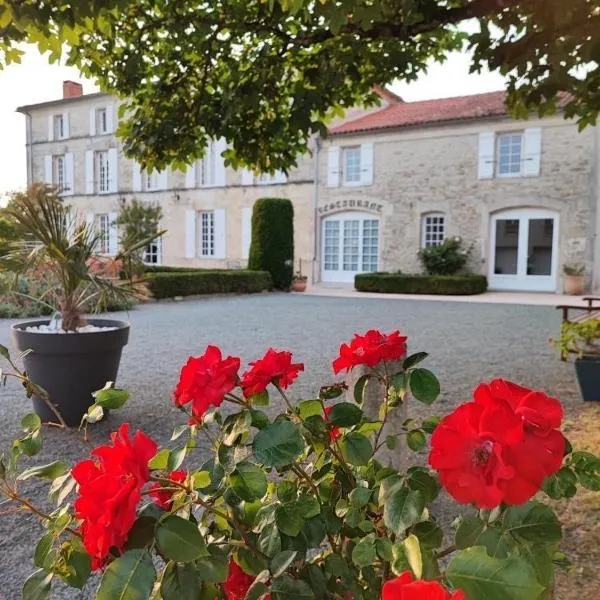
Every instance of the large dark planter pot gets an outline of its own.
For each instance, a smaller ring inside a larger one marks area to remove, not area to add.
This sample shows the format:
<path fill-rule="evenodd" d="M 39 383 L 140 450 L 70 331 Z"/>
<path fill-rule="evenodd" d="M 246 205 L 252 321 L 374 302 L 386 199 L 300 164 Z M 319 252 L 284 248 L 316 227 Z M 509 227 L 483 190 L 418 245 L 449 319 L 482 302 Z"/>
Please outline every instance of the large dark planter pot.
<path fill-rule="evenodd" d="M 585 356 L 575 359 L 575 369 L 583 401 L 600 401 L 600 356 L 583 355 Z"/>
<path fill-rule="evenodd" d="M 23 359 L 24 367 L 31 380 L 47 391 L 51 400 L 57 407 L 68 426 L 78 426 L 83 416 L 93 401 L 92 393 L 104 387 L 107 381 L 116 381 L 122 349 L 128 342 L 130 325 L 126 322 L 106 319 L 88 319 L 88 324 L 100 327 L 117 327 L 113 330 L 84 333 L 54 334 L 26 331 L 27 327 L 48 324 L 48 320 L 33 321 L 12 325 L 11 332 L 13 343 L 20 352 L 31 350 Z M 34 410 L 44 422 L 58 422 L 56 416 L 40 398 L 33 396 Z"/>

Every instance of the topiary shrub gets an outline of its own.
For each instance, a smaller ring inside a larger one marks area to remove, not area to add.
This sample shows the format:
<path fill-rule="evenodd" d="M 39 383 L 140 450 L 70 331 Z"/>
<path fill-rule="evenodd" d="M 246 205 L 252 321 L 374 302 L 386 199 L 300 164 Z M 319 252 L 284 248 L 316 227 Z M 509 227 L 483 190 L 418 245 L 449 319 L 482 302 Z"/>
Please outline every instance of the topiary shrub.
<path fill-rule="evenodd" d="M 355 275 L 355 287 L 358 291 L 384 293 L 415 294 L 450 295 L 471 295 L 483 293 L 487 290 L 487 280 L 485 276 L 477 275 L 443 276 L 419 275 L 407 275 L 392 273 L 367 273 Z"/>
<path fill-rule="evenodd" d="M 270 274 L 264 271 L 236 270 L 199 270 L 195 272 L 187 271 L 163 272 L 148 274 L 146 278 L 148 289 L 155 299 L 172 298 L 178 296 L 209 294 L 240 293 L 258 293 L 272 288 L 272 282 Z"/>
<path fill-rule="evenodd" d="M 263 198 L 257 200 L 254 206 L 252 218 L 252 236 L 249 257 L 248 268 L 252 270 L 260 270 L 267 271 L 271 274 L 273 285 L 277 289 L 286 290 L 290 288 L 293 274 L 294 254 L 293 206 L 290 200 L 281 198 Z"/>
<path fill-rule="evenodd" d="M 454 275 L 463 270 L 466 265 L 472 250 L 472 245 L 467 248 L 463 247 L 462 239 L 458 237 L 448 238 L 440 245 L 426 247 L 419 251 L 419 257 L 427 273 L 431 275 Z"/>

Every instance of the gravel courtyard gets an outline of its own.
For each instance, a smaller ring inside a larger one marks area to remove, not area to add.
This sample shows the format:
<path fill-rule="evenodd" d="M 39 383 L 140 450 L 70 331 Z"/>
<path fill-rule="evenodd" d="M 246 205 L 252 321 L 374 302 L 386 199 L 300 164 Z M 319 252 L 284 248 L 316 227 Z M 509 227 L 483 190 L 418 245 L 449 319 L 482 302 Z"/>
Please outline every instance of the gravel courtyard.
<path fill-rule="evenodd" d="M 350 338 L 353 332 L 372 328 L 399 329 L 409 337 L 409 352 L 425 350 L 431 354 L 425 365 L 437 374 L 442 384 L 442 397 L 431 409 L 415 405 L 418 414 L 441 414 L 468 398 L 479 381 L 498 376 L 506 377 L 529 387 L 538 387 L 560 398 L 568 411 L 578 406 L 579 397 L 572 365 L 560 362 L 547 339 L 559 329 L 560 315 L 551 307 L 412 300 L 337 298 L 279 294 L 244 297 L 224 297 L 173 303 L 149 304 L 118 318 L 129 318 L 132 323 L 130 342 L 124 351 L 118 385 L 134 392 L 129 404 L 92 429 L 93 438 L 99 443 L 122 422 L 127 421 L 150 434 L 160 443 L 168 443 L 173 427 L 183 422 L 182 414 L 170 404 L 170 396 L 181 366 L 190 354 L 201 354 L 207 344 L 219 344 L 225 353 L 241 356 L 244 362 L 259 357 L 269 346 L 292 350 L 296 359 L 305 363 L 306 371 L 291 390 L 295 398 L 307 398 L 316 392 L 320 384 L 335 381 L 330 366 L 341 342 Z M 20 599 L 23 581 L 34 570 L 32 556 L 40 528 L 32 516 L 0 516 L 0 600 Z M 7 451 L 12 438 L 19 434 L 19 420 L 31 408 L 18 384 L 11 382 L 0 393 L 0 451 Z M 36 460 L 46 463 L 58 457 L 74 462 L 87 454 L 88 447 L 63 431 L 49 430 L 44 435 L 45 449 Z M 43 503 L 48 486 L 34 482 L 24 489 L 34 501 Z M 92 597 L 91 591 L 65 590 L 52 596 L 57 598 L 80 599 Z M 8 329 L 13 321 L 0 320 L 0 343 L 10 346 Z"/>

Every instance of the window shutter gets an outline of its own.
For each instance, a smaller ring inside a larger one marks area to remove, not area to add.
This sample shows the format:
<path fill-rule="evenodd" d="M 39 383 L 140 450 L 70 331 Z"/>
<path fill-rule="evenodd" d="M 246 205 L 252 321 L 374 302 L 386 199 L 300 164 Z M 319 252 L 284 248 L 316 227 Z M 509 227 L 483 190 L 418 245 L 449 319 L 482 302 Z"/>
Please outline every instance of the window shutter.
<path fill-rule="evenodd" d="M 215 186 L 226 186 L 226 174 L 225 161 L 222 154 L 227 148 L 227 144 L 225 138 L 221 138 L 215 142 L 215 169 L 212 182 Z"/>
<path fill-rule="evenodd" d="M 185 188 L 196 188 L 196 175 L 197 163 L 196 161 L 189 165 L 188 166 L 185 175 Z"/>
<path fill-rule="evenodd" d="M 190 259 L 196 256 L 196 210 L 186 210 L 185 221 L 185 230 L 186 234 L 185 245 L 185 257 Z"/>
<path fill-rule="evenodd" d="M 524 137 L 524 152 L 523 175 L 526 176 L 539 176 L 541 163 L 541 142 L 542 132 L 541 128 L 529 128 L 525 130 Z"/>
<path fill-rule="evenodd" d="M 365 143 L 361 145 L 361 185 L 373 185 L 373 143 Z"/>
<path fill-rule="evenodd" d="M 94 108 L 90 108 L 89 113 L 89 133 L 92 138 L 96 135 L 96 109 Z"/>
<path fill-rule="evenodd" d="M 141 168 L 138 162 L 134 162 L 132 165 L 132 189 L 135 193 L 135 191 L 142 191 L 142 179 Z"/>
<path fill-rule="evenodd" d="M 44 160 L 44 183 L 51 185 L 53 184 L 53 162 L 52 155 L 45 155 Z"/>
<path fill-rule="evenodd" d="M 164 190 L 168 189 L 168 169 L 163 170 L 165 171 L 161 171 L 157 173 L 157 190 Z"/>
<path fill-rule="evenodd" d="M 73 153 L 65 153 L 65 190 L 62 195 L 74 195 L 74 162 Z"/>
<path fill-rule="evenodd" d="M 242 171 L 241 178 L 241 182 L 243 186 L 250 186 L 254 184 L 254 174 L 252 170 L 248 169 L 243 169 Z"/>
<path fill-rule="evenodd" d="M 327 187 L 338 187 L 340 183 L 340 150 L 338 146 L 331 146 L 328 150 L 328 164 Z"/>
<path fill-rule="evenodd" d="M 483 132 L 479 134 L 479 147 L 478 170 L 478 179 L 489 179 L 494 177 L 495 155 L 495 132 Z"/>
<path fill-rule="evenodd" d="M 106 115 L 107 133 L 113 133 L 115 128 L 115 104 L 110 103 L 106 108 Z"/>
<path fill-rule="evenodd" d="M 94 152 L 90 150 L 91 151 L 86 151 L 85 159 L 86 171 L 86 189 L 85 187 L 86 194 L 94 194 Z"/>
<path fill-rule="evenodd" d="M 109 255 L 115 256 L 118 252 L 118 229 L 116 221 L 118 217 L 118 213 L 112 212 L 108 214 L 109 220 Z"/>
<path fill-rule="evenodd" d="M 49 115 L 48 118 L 48 141 L 53 141 L 54 139 L 54 115 Z"/>
<path fill-rule="evenodd" d="M 242 259 L 249 259 L 249 251 L 251 243 L 251 233 L 252 207 L 243 207 L 242 210 L 242 229 L 241 233 L 242 253 Z"/>
<path fill-rule="evenodd" d="M 62 114 L 63 118 L 63 131 L 64 137 L 65 139 L 70 137 L 69 115 L 69 114 L 70 113 L 66 112 Z"/>
<path fill-rule="evenodd" d="M 217 259 L 224 259 L 226 256 L 226 213 L 225 209 L 215 209 L 214 214 L 215 240 L 215 252 L 214 257 Z"/>
<path fill-rule="evenodd" d="M 108 162 L 109 184 L 109 192 L 113 193 L 117 193 L 118 189 L 118 150 L 115 148 L 110 148 L 108 151 Z"/>

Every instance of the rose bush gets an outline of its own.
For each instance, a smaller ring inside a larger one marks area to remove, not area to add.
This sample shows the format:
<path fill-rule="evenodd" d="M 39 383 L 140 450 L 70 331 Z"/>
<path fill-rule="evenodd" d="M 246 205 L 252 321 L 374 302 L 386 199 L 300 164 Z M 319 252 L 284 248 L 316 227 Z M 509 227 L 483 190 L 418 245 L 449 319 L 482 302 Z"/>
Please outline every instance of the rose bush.
<path fill-rule="evenodd" d="M 38 515 L 46 529 L 33 554 L 36 570 L 23 586 L 26 600 L 49 598 L 53 580 L 60 579 L 81 589 L 93 570 L 101 574 L 97 600 L 259 600 L 546 600 L 552 597 L 554 569 L 566 561 L 560 551 L 561 525 L 543 497 L 563 498 L 575 495 L 578 486 L 600 490 L 600 458 L 573 450 L 561 432 L 562 408 L 557 399 L 500 379 L 478 385 L 471 399 L 443 418 L 407 419 L 398 431 L 389 431 L 388 418 L 398 406 L 416 401 L 432 405 L 441 391 L 436 377 L 422 365 L 427 353 L 407 354 L 407 339 L 398 332 L 369 331 L 342 345 L 331 367 L 336 374 L 359 366 L 366 370 L 351 387 L 344 380 L 323 386 L 317 397 L 293 403 L 287 391 L 305 367 L 288 352 L 271 349 L 240 375 L 241 361 L 212 346 L 183 365 L 171 402 L 186 416 L 171 438 L 175 447 L 159 449 L 152 438 L 123 424 L 107 444 L 99 446 L 73 468 L 60 461 L 22 469 L 21 464 L 40 450 L 42 424 L 33 413 L 22 419 L 24 433 L 0 462 L 0 491 L 11 502 Z M 51 480 L 50 497 L 58 506 L 48 514 L 22 496 L 22 481 L 35 477 Z M 129 398 L 127 392 L 109 387 L 99 391 L 85 421 L 98 421 L 105 409 L 118 409 Z M 418 453 L 413 466 L 401 472 L 383 463 L 380 451 Z M 370 419 L 362 408 L 365 391 L 369 385 L 383 387 L 378 419 Z M 437 520 L 439 494 L 458 514 L 450 528 Z M 200 436 L 208 438 L 212 452 L 201 465 L 193 461 Z M 285 411 L 274 415 L 272 391 L 281 398 Z M 28 390 L 35 384 L 16 371 Z"/>

